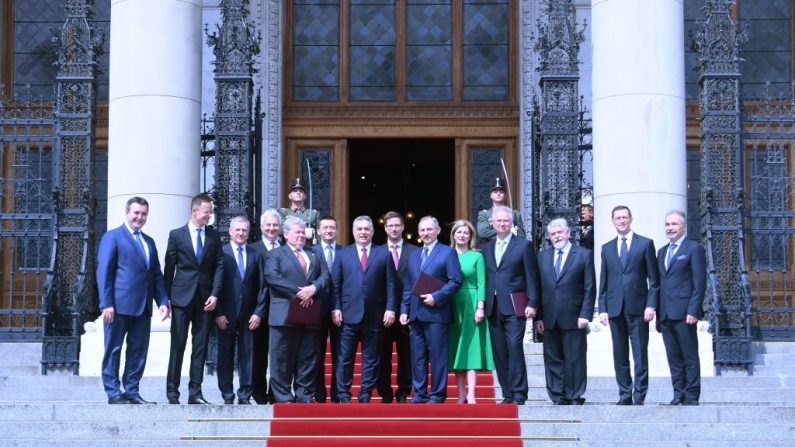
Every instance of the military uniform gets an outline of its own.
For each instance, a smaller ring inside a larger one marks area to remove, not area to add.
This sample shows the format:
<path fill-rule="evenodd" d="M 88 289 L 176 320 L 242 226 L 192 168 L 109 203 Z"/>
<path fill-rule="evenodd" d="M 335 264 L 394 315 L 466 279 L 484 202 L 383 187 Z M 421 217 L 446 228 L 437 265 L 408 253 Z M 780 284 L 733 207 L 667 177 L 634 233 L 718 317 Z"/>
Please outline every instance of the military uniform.
<path fill-rule="evenodd" d="M 479 211 L 478 216 L 476 229 L 482 245 L 483 244 L 492 240 L 496 237 L 496 232 L 490 221 L 493 212 L 493 208 L 490 208 Z M 513 214 L 513 226 L 516 230 L 514 234 L 522 238 L 526 238 L 521 215 L 517 210 L 512 210 Z"/>
<path fill-rule="evenodd" d="M 304 221 L 306 225 L 307 244 L 317 244 L 316 233 L 319 223 L 320 215 L 318 211 L 313 209 L 285 207 L 287 208 L 279 208 L 278 212 L 281 216 L 283 221 L 291 217 L 297 217 Z M 301 183 L 300 178 L 297 178 L 291 182 L 289 190 L 290 193 L 296 189 L 300 189 L 306 196 L 306 191 Z"/>

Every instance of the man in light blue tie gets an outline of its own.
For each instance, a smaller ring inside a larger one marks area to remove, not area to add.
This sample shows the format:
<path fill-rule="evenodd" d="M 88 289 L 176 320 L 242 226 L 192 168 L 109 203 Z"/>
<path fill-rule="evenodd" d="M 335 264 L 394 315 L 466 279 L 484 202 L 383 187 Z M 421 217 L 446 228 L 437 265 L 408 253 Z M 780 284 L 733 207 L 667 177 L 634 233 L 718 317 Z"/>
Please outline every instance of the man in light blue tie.
<path fill-rule="evenodd" d="M 133 197 L 127 201 L 125 223 L 104 234 L 99 247 L 97 273 L 99 304 L 104 324 L 105 352 L 102 361 L 102 380 L 110 404 L 139 404 L 152 403 L 143 399 L 139 392 L 139 383 L 144 371 L 149 345 L 153 298 L 158 305 L 161 319 L 165 320 L 169 315 L 169 302 L 154 240 L 140 231 L 148 219 L 149 204 L 143 197 Z M 119 376 L 121 350 L 126 337 L 127 344 L 125 369 L 122 378 L 125 393 L 121 392 Z"/>
<path fill-rule="evenodd" d="M 334 402 L 338 401 L 337 392 L 337 385 L 335 378 L 339 345 L 340 329 L 331 322 L 331 312 L 334 299 L 334 287 L 323 290 L 322 305 L 323 303 L 322 316 L 319 331 L 319 345 L 315 383 L 316 387 L 315 396 L 315 402 L 324 403 L 327 398 L 327 391 L 325 375 L 326 352 L 330 350 L 331 358 L 330 398 Z M 313 246 L 315 252 L 326 264 L 330 273 L 335 263 L 338 250 L 342 248 L 336 241 L 337 222 L 333 216 L 327 215 L 320 219 L 318 225 L 318 233 L 322 242 Z"/>

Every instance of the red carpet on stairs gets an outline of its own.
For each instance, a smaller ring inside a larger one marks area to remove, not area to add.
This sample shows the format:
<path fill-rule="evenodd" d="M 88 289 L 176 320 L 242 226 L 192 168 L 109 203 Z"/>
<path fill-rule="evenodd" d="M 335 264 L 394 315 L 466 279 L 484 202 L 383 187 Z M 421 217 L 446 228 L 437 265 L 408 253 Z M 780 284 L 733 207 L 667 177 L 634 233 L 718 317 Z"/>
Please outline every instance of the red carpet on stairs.
<path fill-rule="evenodd" d="M 457 391 L 454 373 L 450 373 L 448 379 L 448 397 L 445 405 L 425 404 L 382 404 L 375 389 L 370 404 L 358 404 L 355 399 L 360 385 L 360 362 L 357 354 L 352 391 L 354 404 L 291 404 L 278 404 L 274 406 L 274 413 L 267 445 L 271 447 L 292 447 L 322 444 L 323 447 L 350 446 L 404 447 L 443 446 L 480 447 L 518 447 L 522 445 L 520 424 L 518 420 L 518 407 L 514 405 L 495 405 L 493 376 L 491 372 L 479 372 L 476 391 L 477 405 L 456 404 Z M 326 386 L 330 384 L 331 377 L 330 354 L 326 356 Z M 393 354 L 393 389 L 395 385 L 396 357 Z"/>

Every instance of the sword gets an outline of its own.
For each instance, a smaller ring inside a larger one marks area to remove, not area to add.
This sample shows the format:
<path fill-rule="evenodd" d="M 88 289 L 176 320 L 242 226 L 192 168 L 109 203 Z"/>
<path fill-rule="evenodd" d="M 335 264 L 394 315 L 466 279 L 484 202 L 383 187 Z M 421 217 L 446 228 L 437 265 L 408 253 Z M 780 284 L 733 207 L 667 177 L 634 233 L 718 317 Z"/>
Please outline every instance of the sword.
<path fill-rule="evenodd" d="M 512 196 L 510 184 L 507 171 L 506 166 L 502 157 L 500 157 L 501 166 L 502 168 L 505 180 L 505 184 L 506 190 L 508 195 L 509 207 L 512 211 L 514 209 L 512 203 Z"/>
<path fill-rule="evenodd" d="M 310 162 L 308 157 L 305 159 L 307 168 L 307 181 L 309 189 L 309 219 L 311 219 L 313 210 L 313 193 L 311 167 Z M 317 243 L 316 234 L 316 229 L 312 225 L 312 223 L 308 221 L 306 227 L 311 229 L 311 233 L 312 243 L 315 244 Z"/>

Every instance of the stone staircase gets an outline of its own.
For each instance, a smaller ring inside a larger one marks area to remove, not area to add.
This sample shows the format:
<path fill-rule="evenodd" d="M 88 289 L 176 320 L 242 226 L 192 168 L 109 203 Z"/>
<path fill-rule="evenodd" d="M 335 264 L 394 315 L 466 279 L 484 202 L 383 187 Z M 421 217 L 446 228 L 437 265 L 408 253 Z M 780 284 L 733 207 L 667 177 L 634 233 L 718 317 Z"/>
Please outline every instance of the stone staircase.
<path fill-rule="evenodd" d="M 729 375 L 702 378 L 702 405 L 698 407 L 672 407 L 660 406 L 672 398 L 670 378 L 652 376 L 646 403 L 643 407 L 616 407 L 617 387 L 613 377 L 588 377 L 587 405 L 558 407 L 550 405 L 546 395 L 540 344 L 525 344 L 530 390 L 528 404 L 518 409 L 525 446 L 652 447 L 697 446 L 703 447 L 746 446 L 782 447 L 795 445 L 795 376 L 791 372 L 795 363 L 795 343 L 757 343 L 753 375 Z M 99 377 L 61 374 L 40 375 L 40 344 L 4 343 L 0 348 L 0 446 L 145 446 L 201 445 L 262 446 L 269 431 L 273 410 L 271 406 L 223 406 L 165 405 L 165 377 L 144 376 L 140 390 L 144 398 L 162 403 L 154 406 L 108 406 Z M 203 395 L 212 402 L 221 403 L 215 376 L 206 376 Z M 611 358 L 601 355 L 592 362 L 612 362 Z M 187 378 L 183 382 L 183 403 L 187 394 Z M 664 358 L 653 358 L 653 362 L 665 362 Z"/>

